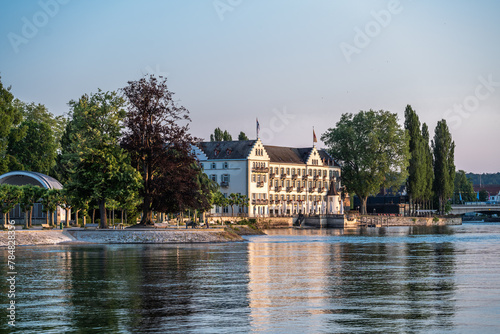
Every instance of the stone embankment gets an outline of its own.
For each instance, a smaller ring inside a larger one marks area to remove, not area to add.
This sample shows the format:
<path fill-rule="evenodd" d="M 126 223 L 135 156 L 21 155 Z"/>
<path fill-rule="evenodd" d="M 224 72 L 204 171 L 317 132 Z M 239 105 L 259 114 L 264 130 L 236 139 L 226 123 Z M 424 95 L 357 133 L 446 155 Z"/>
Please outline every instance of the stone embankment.
<path fill-rule="evenodd" d="M 196 230 L 135 230 L 131 229 L 121 230 L 96 230 L 69 229 L 65 230 L 16 230 L 15 237 L 16 245 L 20 246 L 37 245 L 49 245 L 69 243 L 94 243 L 115 244 L 138 243 L 212 243 L 217 242 L 240 241 L 244 240 L 240 236 L 230 231 L 226 231 L 222 229 Z M 8 231 L 0 231 L 0 247 L 6 247 L 8 244 Z"/>

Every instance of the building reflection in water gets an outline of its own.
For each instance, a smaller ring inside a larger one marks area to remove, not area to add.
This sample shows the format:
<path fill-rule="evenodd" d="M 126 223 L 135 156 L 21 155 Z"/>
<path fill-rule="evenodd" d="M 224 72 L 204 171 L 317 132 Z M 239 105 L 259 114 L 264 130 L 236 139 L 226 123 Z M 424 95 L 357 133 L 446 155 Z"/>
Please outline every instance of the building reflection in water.
<path fill-rule="evenodd" d="M 272 232 L 280 234 L 287 233 L 283 240 L 275 236 L 255 242 L 249 243 L 249 296 L 253 329 L 259 331 L 319 332 L 346 331 L 354 329 L 363 329 L 372 332 L 410 332 L 424 328 L 440 330 L 450 329 L 455 311 L 454 252 L 452 243 L 416 243 L 408 242 L 407 232 L 418 233 L 402 229 L 390 229 L 391 234 L 405 236 L 405 242 L 390 243 L 373 238 L 373 234 L 385 235 L 388 231 L 384 229 L 371 229 L 349 235 L 349 231 L 335 230 L 296 230 Z M 369 240 L 363 236 L 371 234 Z"/>

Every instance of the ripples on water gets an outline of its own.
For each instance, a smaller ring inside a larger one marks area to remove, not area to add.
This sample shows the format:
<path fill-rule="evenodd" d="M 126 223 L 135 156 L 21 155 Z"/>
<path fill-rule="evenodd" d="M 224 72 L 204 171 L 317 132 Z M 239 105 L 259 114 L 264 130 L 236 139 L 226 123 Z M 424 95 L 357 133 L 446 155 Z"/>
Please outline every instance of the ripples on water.
<path fill-rule="evenodd" d="M 242 333 L 250 332 L 285 333 L 500 333 L 500 225 L 481 225 L 467 224 L 462 226 L 425 228 L 394 227 L 357 230 L 270 230 L 266 236 L 248 237 L 245 243 L 189 245 L 76 245 L 17 248 L 17 321 L 16 332 L 23 333 Z M 2 279 L 0 286 L 2 291 L 1 332 L 9 332 L 6 323 L 6 282 Z"/>

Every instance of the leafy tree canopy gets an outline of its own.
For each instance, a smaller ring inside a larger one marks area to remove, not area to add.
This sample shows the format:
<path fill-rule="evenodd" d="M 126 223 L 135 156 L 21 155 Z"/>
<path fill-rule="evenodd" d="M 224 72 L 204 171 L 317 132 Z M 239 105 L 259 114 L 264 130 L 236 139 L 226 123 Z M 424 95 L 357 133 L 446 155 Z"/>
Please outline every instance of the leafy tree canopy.
<path fill-rule="evenodd" d="M 366 200 L 369 195 L 377 193 L 381 187 L 400 186 L 406 178 L 409 154 L 408 145 L 408 138 L 405 132 L 398 123 L 397 115 L 384 110 L 376 111 L 361 111 L 356 114 L 343 114 L 335 128 L 330 128 L 322 135 L 321 139 L 328 147 L 330 154 L 342 161 L 342 168 L 343 182 L 349 192 L 355 192 L 360 198 L 362 202 L 361 213 L 366 214 Z"/>

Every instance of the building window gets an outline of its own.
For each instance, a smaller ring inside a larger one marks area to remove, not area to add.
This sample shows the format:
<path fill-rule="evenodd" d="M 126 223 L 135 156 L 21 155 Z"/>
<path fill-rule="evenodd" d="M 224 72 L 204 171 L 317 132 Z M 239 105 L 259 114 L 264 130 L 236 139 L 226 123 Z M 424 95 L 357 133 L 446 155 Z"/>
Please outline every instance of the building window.
<path fill-rule="evenodd" d="M 230 177 L 229 174 L 225 174 L 221 175 L 221 181 L 224 182 L 228 182 L 230 181 Z"/>
<path fill-rule="evenodd" d="M 223 167 L 224 169 L 228 169 L 228 163 L 226 162 L 224 162 Z"/>
<path fill-rule="evenodd" d="M 286 170 L 286 174 L 289 175 L 290 175 L 290 168 L 287 168 Z"/>
<path fill-rule="evenodd" d="M 294 175 L 297 174 L 295 172 L 295 168 L 292 168 L 291 172 L 293 176 Z"/>
<path fill-rule="evenodd" d="M 200 167 L 203 171 L 204 169 L 204 164 L 202 163 L 200 163 Z"/>
<path fill-rule="evenodd" d="M 276 167 L 275 170 L 275 174 L 278 174 L 278 167 Z"/>
<path fill-rule="evenodd" d="M 213 174 L 211 176 L 210 174 L 210 179 L 215 182 L 217 182 L 217 175 Z"/>
<path fill-rule="evenodd" d="M 278 187 L 279 185 L 278 180 L 275 180 L 275 186 Z"/>
<path fill-rule="evenodd" d="M 256 182 L 256 175 L 254 174 L 252 174 L 252 182 Z"/>
<path fill-rule="evenodd" d="M 289 187 L 290 186 L 290 182 L 288 179 L 286 182 L 286 186 Z"/>
<path fill-rule="evenodd" d="M 280 171 L 281 173 L 279 174 L 283 175 L 284 173 L 284 168 L 281 168 Z"/>
<path fill-rule="evenodd" d="M 216 163 L 212 163 L 211 165 L 211 169 L 216 169 Z"/>
<path fill-rule="evenodd" d="M 263 175 L 263 182 L 266 182 L 266 175 Z"/>
<path fill-rule="evenodd" d="M 298 169 L 297 170 L 298 174 L 297 172 L 298 176 L 301 176 L 301 171 L 302 170 Z"/>

